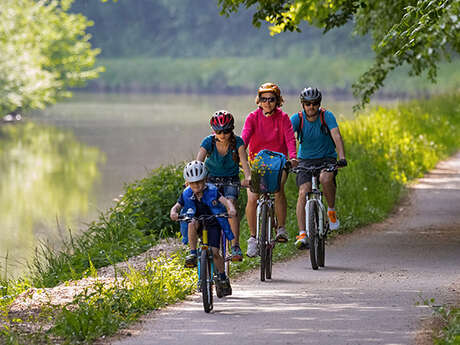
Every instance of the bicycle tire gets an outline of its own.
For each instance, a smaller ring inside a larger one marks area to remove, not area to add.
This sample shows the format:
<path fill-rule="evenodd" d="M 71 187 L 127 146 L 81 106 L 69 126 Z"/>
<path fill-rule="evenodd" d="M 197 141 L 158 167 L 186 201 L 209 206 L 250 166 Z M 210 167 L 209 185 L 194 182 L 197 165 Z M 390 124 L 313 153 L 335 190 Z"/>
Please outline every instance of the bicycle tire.
<path fill-rule="evenodd" d="M 310 253 L 310 257 L 311 265 L 313 270 L 318 270 L 318 259 L 317 261 L 319 239 L 318 232 L 318 208 L 316 202 L 310 202 L 308 205 L 308 216 L 309 214 L 308 221 L 309 237 Z"/>
<path fill-rule="evenodd" d="M 271 279 L 272 275 L 273 254 L 274 244 L 273 240 L 271 240 L 267 247 L 266 267 L 266 271 L 265 276 L 266 274 L 266 279 Z M 272 208 L 270 213 L 271 223 L 271 229 L 267 229 L 269 230 L 273 236 L 273 229 L 276 228 L 276 224 L 274 215 L 274 211 Z"/>
<path fill-rule="evenodd" d="M 204 310 L 208 314 L 213 308 L 213 288 L 212 284 L 211 263 L 209 257 L 208 251 L 204 249 L 201 253 L 200 262 L 200 281 L 202 293 L 202 298 Z"/>
<path fill-rule="evenodd" d="M 224 270 L 226 275 L 229 276 L 230 276 L 230 265 L 231 257 L 230 255 L 229 257 L 229 252 L 231 256 L 231 242 L 232 241 L 230 241 L 226 239 L 223 242 L 224 247 L 225 245 L 225 250 L 226 251 L 222 250 L 222 257 L 224 261 Z"/>
<path fill-rule="evenodd" d="M 268 212 L 267 205 L 263 204 L 261 208 L 260 230 L 259 233 L 259 248 L 261 260 L 260 261 L 260 280 L 265 281 L 266 268 L 267 260 L 267 246 L 268 216 Z"/>
<path fill-rule="evenodd" d="M 317 262 L 319 267 L 324 267 L 325 265 L 325 245 L 326 237 L 325 235 L 323 236 L 318 238 L 318 245 Z"/>

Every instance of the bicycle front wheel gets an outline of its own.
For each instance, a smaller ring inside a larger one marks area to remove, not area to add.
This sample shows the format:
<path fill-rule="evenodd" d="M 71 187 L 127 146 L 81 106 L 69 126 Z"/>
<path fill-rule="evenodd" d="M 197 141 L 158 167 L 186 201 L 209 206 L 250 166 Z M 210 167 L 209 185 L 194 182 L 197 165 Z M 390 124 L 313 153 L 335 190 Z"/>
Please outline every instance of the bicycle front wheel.
<path fill-rule="evenodd" d="M 318 252 L 319 241 L 318 226 L 318 207 L 315 201 L 308 204 L 308 220 L 307 218 L 308 224 L 309 234 L 310 256 L 311 265 L 314 270 L 318 270 L 318 256 L 317 258 Z"/>
<path fill-rule="evenodd" d="M 325 265 L 325 247 L 326 235 L 323 236 L 318 238 L 317 260 L 319 268 L 320 267 L 324 267 Z"/>
<path fill-rule="evenodd" d="M 260 261 L 260 280 L 265 282 L 265 278 L 267 263 L 268 249 L 267 238 L 268 230 L 269 232 L 268 225 L 268 208 L 266 204 L 263 204 L 261 208 L 261 218 L 259 224 L 260 224 L 259 235 L 259 242 L 258 242 L 261 260 Z"/>
<path fill-rule="evenodd" d="M 208 313 L 213 309 L 213 288 L 212 281 L 211 262 L 209 256 L 208 250 L 204 250 L 201 252 L 200 263 L 200 282 L 202 294 L 203 307 L 205 312 Z"/>
<path fill-rule="evenodd" d="M 270 211 L 270 227 L 267 229 L 272 235 L 268 241 L 267 247 L 266 266 L 266 279 L 271 279 L 272 275 L 273 252 L 274 246 L 273 234 L 273 230 L 277 227 L 275 218 L 274 211 L 272 208 Z"/>

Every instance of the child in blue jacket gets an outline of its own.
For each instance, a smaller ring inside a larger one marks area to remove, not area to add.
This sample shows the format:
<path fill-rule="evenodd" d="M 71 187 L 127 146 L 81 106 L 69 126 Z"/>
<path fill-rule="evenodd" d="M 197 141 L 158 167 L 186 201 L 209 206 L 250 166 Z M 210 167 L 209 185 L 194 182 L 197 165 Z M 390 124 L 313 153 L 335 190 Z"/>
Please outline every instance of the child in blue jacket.
<path fill-rule="evenodd" d="M 180 210 L 185 209 L 187 214 L 191 214 L 196 217 L 203 215 L 215 215 L 227 212 L 230 218 L 236 215 L 236 210 L 232 202 L 228 199 L 222 196 L 214 185 L 206 183 L 207 170 L 204 163 L 200 161 L 191 161 L 184 167 L 184 178 L 189 186 L 183 191 L 175 205 L 171 209 L 170 214 L 171 220 L 178 220 Z M 206 223 L 206 228 L 208 231 L 208 244 L 213 249 L 214 260 L 218 273 L 216 285 L 222 289 L 224 295 L 231 295 L 231 288 L 229 280 L 224 271 L 224 260 L 219 253 L 221 228 L 230 241 L 234 238 L 227 218 L 217 218 Z M 197 267 L 197 234 L 202 224 L 196 221 L 191 221 L 188 226 L 188 240 L 190 248 L 190 253 L 186 258 L 185 267 Z"/>

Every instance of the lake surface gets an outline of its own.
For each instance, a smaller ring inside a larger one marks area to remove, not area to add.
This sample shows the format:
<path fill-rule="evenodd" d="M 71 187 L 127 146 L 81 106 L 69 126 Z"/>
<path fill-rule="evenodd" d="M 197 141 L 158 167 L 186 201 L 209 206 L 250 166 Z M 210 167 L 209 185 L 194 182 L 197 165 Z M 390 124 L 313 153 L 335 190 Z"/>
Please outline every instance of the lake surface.
<path fill-rule="evenodd" d="M 216 110 L 226 109 L 234 114 L 236 122 L 236 133 L 240 134 L 246 115 L 255 108 L 254 95 L 241 96 L 229 95 L 190 95 L 85 94 L 79 93 L 69 100 L 44 110 L 26 114 L 23 124 L 4 126 L 0 141 L 0 233 L 2 240 L 0 244 L 0 266 L 3 273 L 6 267 L 9 275 L 16 275 L 24 271 L 25 262 L 31 258 L 38 243 L 46 241 L 51 245 L 57 245 L 68 236 L 69 228 L 73 234 L 85 229 L 87 223 L 96 219 L 100 212 L 113 205 L 113 201 L 123 190 L 123 185 L 146 176 L 151 169 L 185 160 L 193 160 L 203 137 L 210 134 L 209 119 Z M 331 110 L 341 121 L 352 117 L 352 101 L 334 101 L 322 105 Z M 283 109 L 290 114 L 299 111 L 298 97 L 287 95 Z"/>

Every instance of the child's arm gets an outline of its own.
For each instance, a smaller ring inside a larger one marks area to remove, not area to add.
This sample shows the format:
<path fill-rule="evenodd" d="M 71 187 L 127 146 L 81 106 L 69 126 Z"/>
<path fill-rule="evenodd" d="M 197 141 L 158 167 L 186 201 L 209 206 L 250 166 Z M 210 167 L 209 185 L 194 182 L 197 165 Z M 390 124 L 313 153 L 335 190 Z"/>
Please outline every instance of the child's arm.
<path fill-rule="evenodd" d="M 236 216 L 236 211 L 235 207 L 232 202 L 228 199 L 222 196 L 217 200 L 221 203 L 226 207 L 229 217 L 233 217 Z"/>
<path fill-rule="evenodd" d="M 251 174 L 248 162 L 246 148 L 245 150 L 244 145 L 241 145 L 238 150 L 240 161 L 242 165 L 243 171 L 243 173 L 245 177 L 242 183 L 243 186 L 249 187 L 251 178 Z"/>
<path fill-rule="evenodd" d="M 175 221 L 177 221 L 179 216 L 179 213 L 182 208 L 182 205 L 178 203 L 177 203 L 171 208 L 170 213 L 170 218 Z"/>

